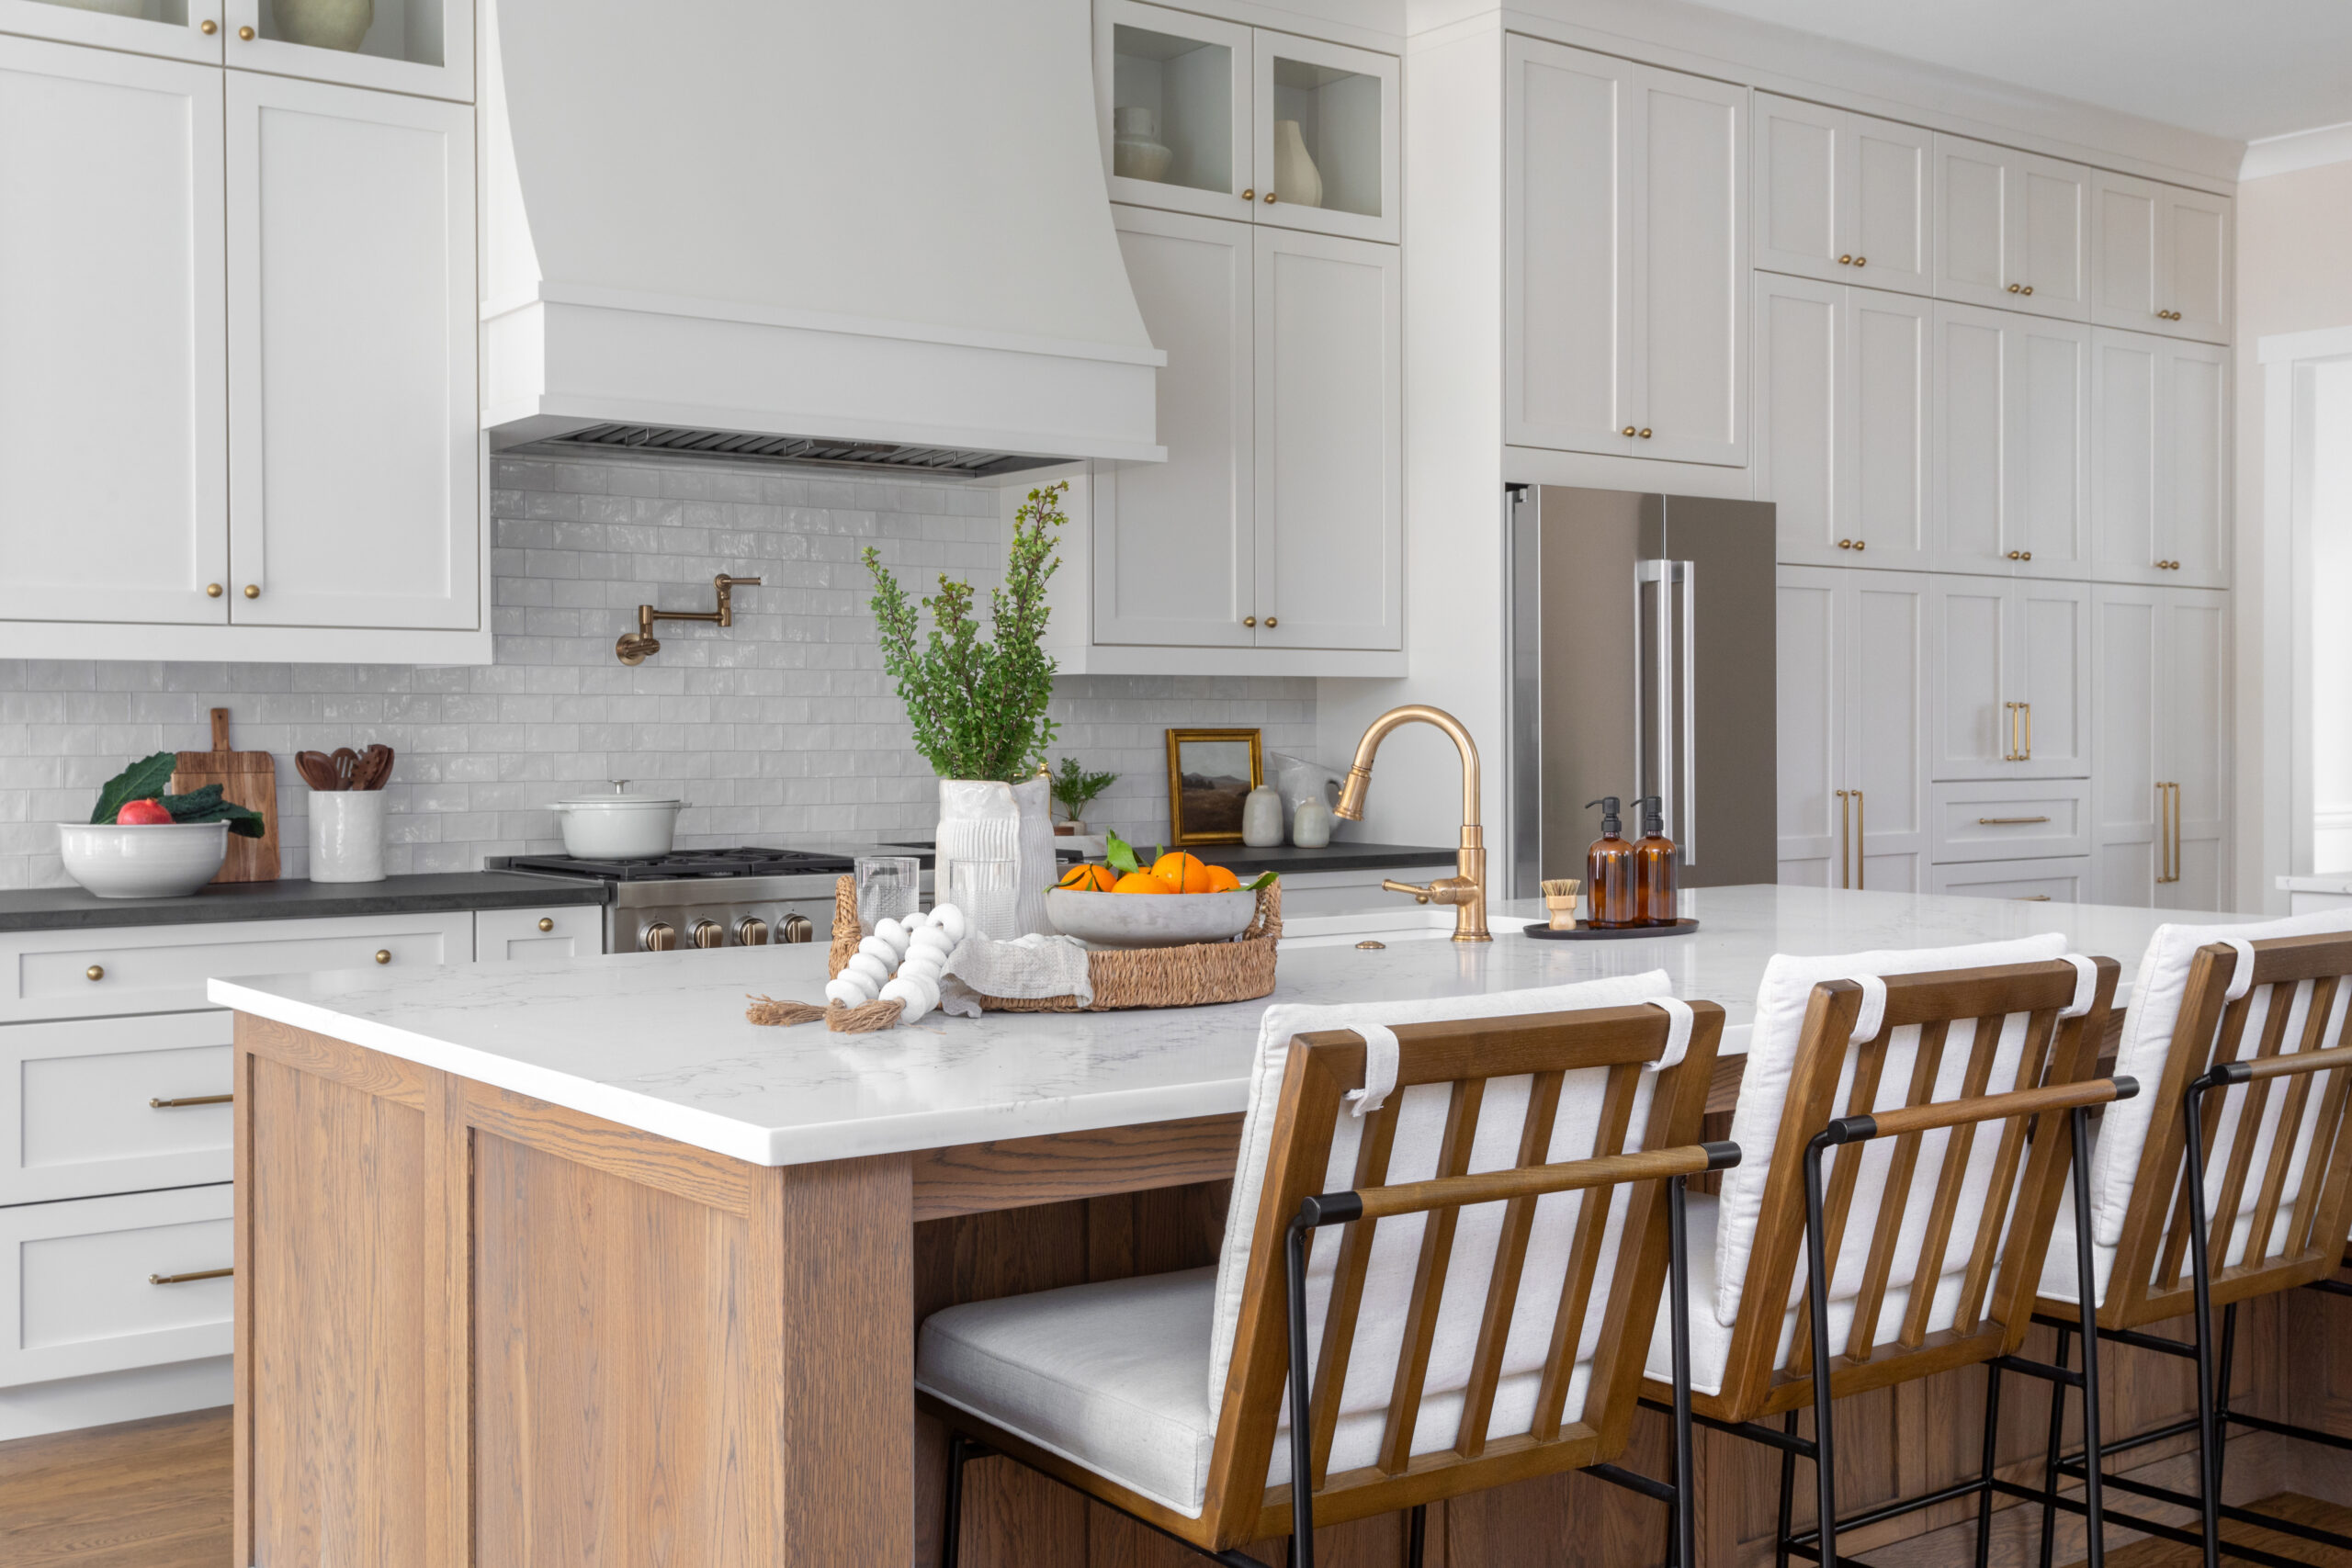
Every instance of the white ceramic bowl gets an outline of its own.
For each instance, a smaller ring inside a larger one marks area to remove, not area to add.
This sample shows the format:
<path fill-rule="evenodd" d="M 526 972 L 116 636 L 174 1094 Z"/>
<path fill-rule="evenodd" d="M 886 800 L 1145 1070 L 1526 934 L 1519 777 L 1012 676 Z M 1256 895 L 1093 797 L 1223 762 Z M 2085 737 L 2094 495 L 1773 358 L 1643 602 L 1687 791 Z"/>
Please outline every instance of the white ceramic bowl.
<path fill-rule="evenodd" d="M 601 859 L 653 857 L 671 852 L 676 818 L 684 804 L 679 798 L 614 793 L 557 801 L 552 807 L 559 815 L 566 852 L 576 857 Z"/>
<path fill-rule="evenodd" d="M 1253 919 L 1258 894 L 1246 890 L 1200 894 L 1150 896 L 1055 888 L 1046 893 L 1047 913 L 1057 931 L 1097 946 L 1123 948 L 1166 946 L 1228 941 L 1239 935 Z"/>
<path fill-rule="evenodd" d="M 225 859 L 227 821 L 187 824 L 122 825 L 113 824 L 60 824 L 61 854 L 66 874 L 96 897 L 113 898 L 170 897 L 192 895 L 213 879 Z"/>

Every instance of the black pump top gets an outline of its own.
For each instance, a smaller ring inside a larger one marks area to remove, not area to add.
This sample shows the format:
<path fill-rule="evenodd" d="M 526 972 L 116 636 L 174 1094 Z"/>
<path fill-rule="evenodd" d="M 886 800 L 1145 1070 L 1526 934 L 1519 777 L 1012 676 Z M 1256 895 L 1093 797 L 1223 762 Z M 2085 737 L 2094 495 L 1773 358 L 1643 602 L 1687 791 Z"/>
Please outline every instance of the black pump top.
<path fill-rule="evenodd" d="M 1635 805 L 1642 814 L 1643 830 L 1645 836 L 1663 836 L 1662 798 L 1656 795 L 1639 798 Z"/>
<path fill-rule="evenodd" d="M 1621 801 L 1618 796 L 1607 796 L 1586 804 L 1588 809 L 1597 805 L 1603 809 L 1604 817 L 1602 827 L 1603 837 L 1619 837 L 1622 831 Z"/>

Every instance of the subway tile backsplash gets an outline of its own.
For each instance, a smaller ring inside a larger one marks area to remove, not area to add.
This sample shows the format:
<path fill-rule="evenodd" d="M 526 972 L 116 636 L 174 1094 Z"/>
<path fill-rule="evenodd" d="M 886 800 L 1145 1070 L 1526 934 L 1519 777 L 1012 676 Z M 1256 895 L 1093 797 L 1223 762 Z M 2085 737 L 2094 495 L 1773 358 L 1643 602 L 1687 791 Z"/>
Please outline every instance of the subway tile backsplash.
<path fill-rule="evenodd" d="M 388 798 L 386 869 L 392 874 L 474 869 L 487 854 L 561 849 L 551 801 L 621 778 L 682 792 L 681 845 L 779 843 L 821 836 L 928 837 L 935 818 L 935 786 L 878 659 L 860 551 L 872 542 L 911 591 L 928 591 L 943 570 L 989 585 L 1001 569 L 1002 534 L 995 491 L 945 482 L 844 478 L 718 465 L 501 459 L 492 497 L 495 664 L 486 667 L 0 660 L 0 888 L 64 885 L 53 823 L 85 819 L 99 785 L 128 761 L 153 751 L 209 747 L 209 709 L 231 708 L 233 746 L 276 755 L 284 875 L 305 874 L 307 791 L 293 770 L 294 752 L 384 741 L 400 752 Z M 1166 832 L 1165 728 L 1171 727 L 1260 727 L 1269 750 L 1312 750 L 1316 683 L 1306 679 L 1072 676 L 1060 681 L 1052 712 L 1062 727 L 1054 751 L 1121 774 L 1088 818 L 1149 842 Z M 712 575 L 762 575 L 764 586 L 737 590 L 733 628 L 662 622 L 661 653 L 634 670 L 617 663 L 612 647 L 640 603 L 707 609 Z"/>

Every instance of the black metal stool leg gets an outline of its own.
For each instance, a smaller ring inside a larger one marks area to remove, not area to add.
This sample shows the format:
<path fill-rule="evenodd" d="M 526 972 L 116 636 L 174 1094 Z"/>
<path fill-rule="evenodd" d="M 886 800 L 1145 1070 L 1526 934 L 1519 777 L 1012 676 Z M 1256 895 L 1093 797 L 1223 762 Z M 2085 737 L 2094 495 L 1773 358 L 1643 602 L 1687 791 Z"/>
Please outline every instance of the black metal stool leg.
<path fill-rule="evenodd" d="M 1687 1179 L 1678 1175 L 1669 1182 L 1670 1261 L 1670 1337 L 1673 1381 L 1672 1441 L 1675 1501 L 1671 1516 L 1668 1561 L 1679 1568 L 1695 1568 L 1695 1489 L 1690 1382 L 1690 1314 L 1687 1245 Z"/>
<path fill-rule="evenodd" d="M 1815 1459 L 1816 1472 L 1818 1562 L 1824 1568 L 1837 1568 L 1838 1558 L 1831 1376 L 1830 1372 L 1831 1345 L 1828 1325 L 1828 1282 L 1823 1252 L 1825 1230 L 1821 1160 L 1829 1134 L 1817 1134 L 1809 1145 L 1805 1156 L 1805 1193 L 1807 1208 L 1807 1258 L 1815 1425 Z"/>
<path fill-rule="evenodd" d="M 951 1434 L 944 1492 L 944 1505 L 940 1561 L 942 1568 L 957 1568 L 960 1545 L 960 1525 L 964 1466 L 979 1446 L 960 1434 Z"/>
<path fill-rule="evenodd" d="M 2200 1108 L 2210 1080 L 2202 1076 L 2191 1081 L 2184 1099 L 2186 1148 L 2184 1167 L 2191 1226 L 2190 1254 L 2196 1332 L 2196 1369 L 2199 1413 L 2202 1551 L 2205 1568 L 2219 1568 L 2220 1439 L 2214 1411 L 2210 1261 L 2204 1175 L 2205 1161 Z"/>
<path fill-rule="evenodd" d="M 2051 1383 L 2051 1409 L 2045 1454 L 2043 1504 L 2039 1561 L 2041 1568 L 2052 1568 L 2054 1550 L 2054 1530 L 2057 1514 L 2058 1471 L 2063 1439 L 2064 1382 L 2053 1380 Z M 2055 1367 L 2064 1371 L 2068 1365 L 2070 1327 L 2056 1327 L 2057 1340 L 2053 1360 Z"/>
<path fill-rule="evenodd" d="M 1978 1524 L 1975 1546 L 1974 1568 L 1988 1568 L 1993 1494 L 1992 1483 L 1996 1471 L 2001 1381 L 2001 1367 L 1988 1361 L 1980 1492 L 1978 1498 Z"/>
<path fill-rule="evenodd" d="M 2083 1343 L 2083 1418 L 2086 1461 L 2086 1568 L 2104 1568 L 2103 1534 L 2103 1455 L 2098 1362 L 2098 1300 L 2089 1187 L 2088 1108 L 2077 1107 L 2072 1111 L 2072 1188 L 2075 1213 L 2078 1280 L 2078 1315 Z"/>
<path fill-rule="evenodd" d="M 1789 1449 L 1781 1450 L 1781 1465 L 1776 1562 L 1776 1568 L 1790 1568 L 1789 1542 L 1792 1530 L 1795 1455 Z M 1798 1430 L 1799 1414 L 1793 1409 L 1785 1413 L 1782 1419 L 1782 1432 L 1793 1436 Z"/>
<path fill-rule="evenodd" d="M 2222 1336 L 2214 1396 L 2216 1434 L 2218 1440 L 2212 1460 L 2212 1465 L 2217 1506 L 2222 1496 L 2228 1448 L 2229 1416 L 2238 1312 L 2238 1303 L 2233 1302 L 2223 1309 Z"/>
<path fill-rule="evenodd" d="M 1423 1568 L 1426 1538 L 1427 1510 L 1426 1505 L 1417 1505 L 1408 1511 L 1407 1562 L 1408 1568 Z"/>

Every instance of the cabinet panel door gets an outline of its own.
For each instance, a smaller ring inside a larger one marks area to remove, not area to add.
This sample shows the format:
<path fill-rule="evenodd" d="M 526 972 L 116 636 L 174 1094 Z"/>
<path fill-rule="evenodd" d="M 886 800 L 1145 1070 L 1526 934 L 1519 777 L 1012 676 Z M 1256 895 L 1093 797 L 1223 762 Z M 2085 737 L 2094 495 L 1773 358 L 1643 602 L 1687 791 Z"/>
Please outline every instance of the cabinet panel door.
<path fill-rule="evenodd" d="M 2155 330 L 2222 344 L 2229 341 L 2232 314 L 2232 203 L 2228 197 L 2166 186 L 2164 189 L 2162 280 L 2165 306 L 2179 317 Z"/>
<path fill-rule="evenodd" d="M 2164 574 L 2180 586 L 2225 587 L 2229 581 L 2228 525 L 2232 500 L 2229 472 L 2229 354 L 2225 348 L 2176 342 L 2165 344 L 2160 356 L 2160 436 L 2164 480 L 2157 509 L 2157 539 L 2162 558 L 2179 563 Z"/>
<path fill-rule="evenodd" d="M 164 56 L 218 67 L 222 62 L 224 34 L 220 27 L 222 0 L 181 0 L 181 4 L 97 6 L 66 0 L 0 0 L 0 32 L 142 54 Z"/>
<path fill-rule="evenodd" d="M 1932 305 L 1910 297 L 1853 288 L 1846 291 L 1842 370 L 1839 379 L 1842 439 L 1841 487 L 1849 499 L 1839 512 L 1855 532 L 1859 564 L 1890 567 L 1925 566 L 1930 558 L 1930 440 L 1934 398 Z"/>
<path fill-rule="evenodd" d="M 2008 709 L 2011 652 L 2006 628 L 2010 616 L 2010 583 L 2002 579 L 1939 575 L 1930 579 L 1928 605 L 1930 687 L 1929 767 L 1935 780 L 2014 777 L 2017 764 L 2007 760 L 2016 748 Z"/>
<path fill-rule="evenodd" d="M 2088 775 L 2091 756 L 2089 586 L 2080 582 L 2021 581 L 2012 586 L 2008 630 L 2012 639 L 2010 699 L 2023 702 L 2023 759 L 2009 765 L 2009 777 L 2079 777 Z"/>
<path fill-rule="evenodd" d="M 1837 887 L 1851 885 L 1851 854 L 1844 800 L 1846 690 L 1850 656 L 1846 647 L 1849 572 L 1826 568 L 1781 567 L 1777 572 L 1776 637 L 1778 879 L 1781 884 Z"/>
<path fill-rule="evenodd" d="M 1839 159 L 1841 134 L 1848 117 L 1841 111 L 1759 91 L 1754 96 L 1755 267 L 1841 282 L 1850 270 L 1853 247 L 1841 226 Z"/>
<path fill-rule="evenodd" d="M 1939 134 L 1934 138 L 1935 193 L 1933 243 L 1937 258 L 1935 293 L 1941 299 L 1982 305 L 2007 305 L 2015 302 L 2006 290 L 2010 282 L 2013 247 L 2007 233 L 2013 219 L 2011 153 L 1998 147 Z"/>
<path fill-rule="evenodd" d="M 2057 857 L 1960 863 L 1935 867 L 1929 891 L 1937 894 L 2019 901 L 2075 903 L 2089 901 L 2090 863 L 2086 857 Z"/>
<path fill-rule="evenodd" d="M 1262 228 L 1255 231 L 1255 418 L 1257 647 L 1394 649 L 1401 648 L 1401 270 L 1396 247 Z"/>
<path fill-rule="evenodd" d="M 1514 445 L 1625 455 L 1635 440 L 1620 433 L 1635 419 L 1627 402 L 1633 233 L 1623 102 L 1630 94 L 1627 62 L 1514 36 L 1509 40 L 1506 150 L 1506 441 Z"/>
<path fill-rule="evenodd" d="M 1758 364 L 1756 449 L 1756 498 L 1775 503 L 1777 555 L 1781 561 L 1842 566 L 1850 558 L 1855 523 L 1846 515 L 1848 491 L 1841 481 L 1840 378 L 1844 373 L 1845 297 L 1848 291 L 1833 284 L 1761 273 L 1756 278 L 1755 326 Z"/>
<path fill-rule="evenodd" d="M 2142 334 L 2098 329 L 2093 333 L 2093 562 L 2101 579 L 2154 583 L 2169 575 L 2154 563 L 2165 558 L 2158 528 L 2164 468 L 2162 405 L 2163 342 Z"/>
<path fill-rule="evenodd" d="M 2021 320 L 2007 329 L 2015 345 L 2006 359 L 2016 384 L 2007 402 L 2015 426 L 2009 447 L 2014 491 L 2008 511 L 2012 547 L 2019 549 L 2018 574 L 2077 577 L 2089 556 L 2090 368 L 2088 328 L 2074 324 Z"/>
<path fill-rule="evenodd" d="M 2089 306 L 2087 240 L 2088 170 L 2081 165 L 2024 153 L 2011 153 L 2013 170 L 2008 193 L 2014 206 L 2007 235 L 2011 249 L 2008 280 L 2020 286 L 2010 303 L 2033 313 L 2080 321 L 2087 318 Z"/>
<path fill-rule="evenodd" d="M 1746 89 L 1708 79 L 1641 67 L 1641 96 L 1634 124 L 1641 171 L 1634 185 L 1634 245 L 1633 358 L 1637 434 L 1633 449 L 1639 457 L 1738 466 L 1747 462 L 1746 371 L 1749 280 L 1746 236 Z"/>
<path fill-rule="evenodd" d="M 2145 908 L 2154 905 L 2161 851 L 2155 694 L 2159 676 L 2160 590 L 2101 586 L 2094 592 L 2093 702 L 2096 730 L 2092 779 L 2092 848 L 2094 895 L 2097 902 Z"/>
<path fill-rule="evenodd" d="M 2157 907 L 2209 911 L 2224 908 L 2224 826 L 2227 817 L 2227 595 L 2218 592 L 2172 590 L 2165 592 L 2159 642 L 2161 682 L 2157 691 L 2157 723 L 2164 778 L 2177 785 L 2174 880 L 2158 887 Z"/>
<path fill-rule="evenodd" d="M 1255 190 L 1251 189 L 1253 43 L 1249 27 L 1131 0 L 1105 0 L 1094 8 L 1098 128 L 1112 200 L 1248 221 L 1254 218 Z M 1141 110 L 1151 130 L 1135 153 L 1123 155 L 1117 145 L 1117 118 L 1120 109 Z M 1168 150 L 1164 164 L 1150 149 L 1154 144 Z"/>
<path fill-rule="evenodd" d="M 1128 276 L 1150 339 L 1170 356 L 1156 377 L 1158 434 L 1169 456 L 1165 463 L 1126 465 L 1108 474 L 1096 504 L 1092 636 L 1097 643 L 1219 647 L 1250 647 L 1255 636 L 1244 619 L 1255 615 L 1253 321 L 1254 264 L 1250 225 L 1121 207 L 1112 209 Z"/>
<path fill-rule="evenodd" d="M 226 1183 L 17 1206 L 0 1211 L 0 1388 L 229 1354 L 232 1347 L 233 1280 L 224 1276 L 156 1285 L 152 1277 L 202 1273 L 231 1267 L 234 1253 L 233 1188 Z"/>
<path fill-rule="evenodd" d="M 2167 307 L 2160 297 L 2160 230 L 2164 186 L 2153 182 L 2098 170 L 2091 176 L 2092 321 L 2132 332 L 2165 331 L 2160 312 Z"/>
<path fill-rule="evenodd" d="M 1939 303 L 1934 309 L 1933 364 L 1937 378 L 1934 411 L 1939 439 L 1934 443 L 1936 558 L 1943 570 L 2007 573 L 2013 527 L 2009 518 L 2013 487 L 2007 476 L 2013 422 L 2007 410 L 2014 378 L 2008 367 L 2015 318 L 2005 312 Z"/>
<path fill-rule="evenodd" d="M 0 248 L 0 331 L 7 373 L 0 378 L 0 619 L 221 624 L 227 617 L 227 437 L 220 142 L 221 72 L 214 68 L 0 37 L 0 220 L 12 241 Z"/>
<path fill-rule="evenodd" d="M 1849 209 L 1841 223 L 1860 281 L 1875 288 L 1925 295 L 1931 291 L 1933 265 L 1932 133 L 1913 127 L 1859 115 L 1849 115 L 1843 140 L 1844 171 L 1839 182 L 1839 199 Z"/>
<path fill-rule="evenodd" d="M 1852 571 L 1846 574 L 1849 632 L 1846 786 L 1860 793 L 1855 803 L 1854 886 L 1889 891 L 1924 892 L 1928 854 L 1928 792 L 1926 753 L 1928 578 L 1911 573 Z"/>
<path fill-rule="evenodd" d="M 231 337 L 232 617 L 238 624 L 441 628 L 477 626 L 481 592 L 472 109 L 465 106 L 238 72 L 228 80 L 228 188 Z"/>
<path fill-rule="evenodd" d="M 1400 237 L 1400 62 L 1397 57 L 1278 31 L 1254 29 L 1253 185 L 1259 193 L 1258 222 L 1395 243 Z M 1279 169 L 1289 164 L 1290 153 L 1277 155 L 1277 133 L 1285 122 L 1295 124 L 1299 140 L 1292 152 L 1304 151 L 1314 169 L 1312 200 L 1301 201 L 1283 193 Z"/>

